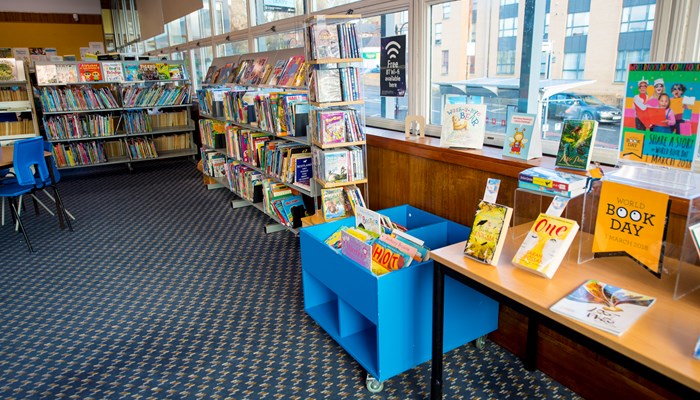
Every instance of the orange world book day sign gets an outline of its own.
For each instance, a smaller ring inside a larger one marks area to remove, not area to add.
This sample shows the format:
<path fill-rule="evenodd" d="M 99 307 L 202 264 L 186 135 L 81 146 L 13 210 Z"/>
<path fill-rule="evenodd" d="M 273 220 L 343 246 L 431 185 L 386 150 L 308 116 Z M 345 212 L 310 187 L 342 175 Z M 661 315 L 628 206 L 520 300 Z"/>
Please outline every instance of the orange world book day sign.
<path fill-rule="evenodd" d="M 662 266 L 670 201 L 667 194 L 608 181 L 603 181 L 601 189 L 592 249 L 595 258 L 617 256 L 627 256 L 660 278 Z"/>

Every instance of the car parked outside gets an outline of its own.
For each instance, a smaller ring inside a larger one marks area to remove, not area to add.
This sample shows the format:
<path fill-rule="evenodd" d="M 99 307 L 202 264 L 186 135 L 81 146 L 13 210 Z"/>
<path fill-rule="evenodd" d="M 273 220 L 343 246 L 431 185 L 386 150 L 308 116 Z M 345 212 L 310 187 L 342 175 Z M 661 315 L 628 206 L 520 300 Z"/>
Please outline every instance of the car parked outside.
<path fill-rule="evenodd" d="M 594 119 L 602 123 L 620 123 L 622 115 L 620 108 L 608 105 L 593 95 L 565 92 L 550 96 L 547 102 L 548 109 L 547 114 L 548 118 L 571 119 Z"/>

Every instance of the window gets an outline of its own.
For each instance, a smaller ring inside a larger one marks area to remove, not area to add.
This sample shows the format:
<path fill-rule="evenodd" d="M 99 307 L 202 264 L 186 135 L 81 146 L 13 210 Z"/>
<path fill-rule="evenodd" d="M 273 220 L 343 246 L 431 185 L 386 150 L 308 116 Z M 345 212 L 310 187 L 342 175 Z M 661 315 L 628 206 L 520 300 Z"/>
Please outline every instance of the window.
<path fill-rule="evenodd" d="M 249 51 L 248 40 L 245 40 L 238 41 L 224 44 L 217 45 L 217 57 L 221 57 L 248 53 Z"/>
<path fill-rule="evenodd" d="M 571 13 L 567 15 L 567 22 L 566 35 L 567 37 L 571 36 L 586 35 L 588 34 L 590 12 L 581 12 L 577 13 Z"/>
<path fill-rule="evenodd" d="M 435 45 L 441 45 L 442 43 L 442 23 L 436 23 L 434 27 L 434 41 Z"/>
<path fill-rule="evenodd" d="M 268 35 L 256 39 L 257 47 L 257 51 L 267 51 L 301 47 L 304 43 L 304 37 L 301 31 L 290 32 Z"/>
<path fill-rule="evenodd" d="M 515 74 L 515 67 L 516 55 L 514 49 L 510 50 L 499 50 L 497 54 L 497 74 Z"/>
<path fill-rule="evenodd" d="M 517 16 L 512 18 L 505 18 L 499 19 L 499 30 L 498 37 L 512 37 L 517 35 Z"/>
<path fill-rule="evenodd" d="M 564 61 L 562 77 L 564 79 L 584 79 L 584 74 L 585 60 L 586 54 L 582 52 L 580 53 L 568 53 L 564 55 Z"/>
<path fill-rule="evenodd" d="M 631 50 L 629 51 L 618 51 L 618 53 L 614 80 L 617 82 L 625 82 L 626 80 L 627 69 L 630 63 L 634 63 L 647 62 L 649 59 L 649 50 Z"/>
<path fill-rule="evenodd" d="M 407 46 L 410 40 L 408 11 L 401 11 L 362 19 L 359 37 L 362 43 L 363 68 L 365 72 L 362 76 L 365 102 L 365 114 L 368 121 L 372 120 L 375 125 L 386 124 L 385 120 L 403 120 L 408 114 L 408 97 L 411 89 L 407 80 L 406 94 L 402 97 L 388 97 L 380 95 L 380 83 L 379 56 L 382 37 L 398 35 L 406 35 Z M 406 50 L 406 64 L 409 59 L 410 49 Z"/>
<path fill-rule="evenodd" d="M 167 25 L 167 31 L 169 34 L 169 41 L 172 46 L 182 44 L 187 41 L 186 34 L 186 20 L 184 17 L 177 20 L 173 21 Z"/>
<path fill-rule="evenodd" d="M 255 25 L 259 25 L 304 14 L 304 0 L 256 0 L 251 2 L 253 15 L 252 21 Z"/>
<path fill-rule="evenodd" d="M 211 25 L 209 7 L 209 0 L 203 0 L 203 8 L 186 16 L 187 23 L 188 41 L 197 40 L 203 38 L 207 38 L 211 36 Z"/>
<path fill-rule="evenodd" d="M 155 37 L 155 44 L 157 49 L 161 49 L 169 47 L 168 36 L 167 29 L 167 25 L 166 27 L 166 31 L 163 33 Z"/>
<path fill-rule="evenodd" d="M 247 28 L 247 20 L 248 16 L 246 0 L 213 0 L 214 12 L 214 21 L 215 35 L 223 34 L 228 32 L 242 30 Z"/>
<path fill-rule="evenodd" d="M 451 15 L 452 8 L 451 7 L 451 3 L 445 3 L 447 4 L 443 4 L 442 15 L 443 20 L 445 19 L 449 19 Z"/>
<path fill-rule="evenodd" d="M 333 7 L 339 6 L 357 1 L 358 0 L 315 0 L 313 6 L 313 11 L 324 10 Z"/>
<path fill-rule="evenodd" d="M 211 46 L 206 46 L 208 47 L 203 47 L 192 50 L 192 57 L 194 69 L 194 73 L 195 75 L 191 78 L 196 88 L 198 88 L 202 81 L 213 59 L 213 52 Z"/>
<path fill-rule="evenodd" d="M 444 75 L 448 74 L 449 70 L 449 50 L 443 50 L 442 53 L 442 66 L 441 73 Z"/>
<path fill-rule="evenodd" d="M 655 4 L 648 4 L 638 6 L 624 7 L 622 13 L 622 21 L 620 31 L 621 32 L 652 31 L 654 22 L 653 19 L 655 11 Z"/>

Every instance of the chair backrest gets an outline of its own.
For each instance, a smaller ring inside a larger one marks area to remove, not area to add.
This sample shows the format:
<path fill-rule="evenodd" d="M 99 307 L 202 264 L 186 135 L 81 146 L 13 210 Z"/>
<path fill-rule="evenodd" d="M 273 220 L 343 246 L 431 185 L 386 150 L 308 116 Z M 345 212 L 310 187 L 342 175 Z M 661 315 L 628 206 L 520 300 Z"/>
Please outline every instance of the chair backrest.
<path fill-rule="evenodd" d="M 50 177 L 44 156 L 43 137 L 36 137 L 34 138 L 21 140 L 14 142 L 14 159 L 13 166 L 17 180 L 20 185 L 33 185 L 41 183 Z M 32 166 L 35 169 L 41 182 L 37 182 Z"/>

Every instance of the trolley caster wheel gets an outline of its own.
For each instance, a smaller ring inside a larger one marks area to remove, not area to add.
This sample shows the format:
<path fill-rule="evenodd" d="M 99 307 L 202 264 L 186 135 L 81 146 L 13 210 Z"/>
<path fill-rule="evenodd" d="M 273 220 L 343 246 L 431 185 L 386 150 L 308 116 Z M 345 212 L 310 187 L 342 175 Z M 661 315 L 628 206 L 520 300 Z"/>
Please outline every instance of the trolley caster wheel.
<path fill-rule="evenodd" d="M 486 336 L 480 336 L 482 337 L 478 337 L 474 342 L 475 347 L 480 350 L 482 350 L 485 346 Z"/>
<path fill-rule="evenodd" d="M 378 381 L 377 379 L 368 375 L 366 379 L 366 386 L 368 391 L 372 393 L 380 393 L 383 389 L 383 382 Z"/>

